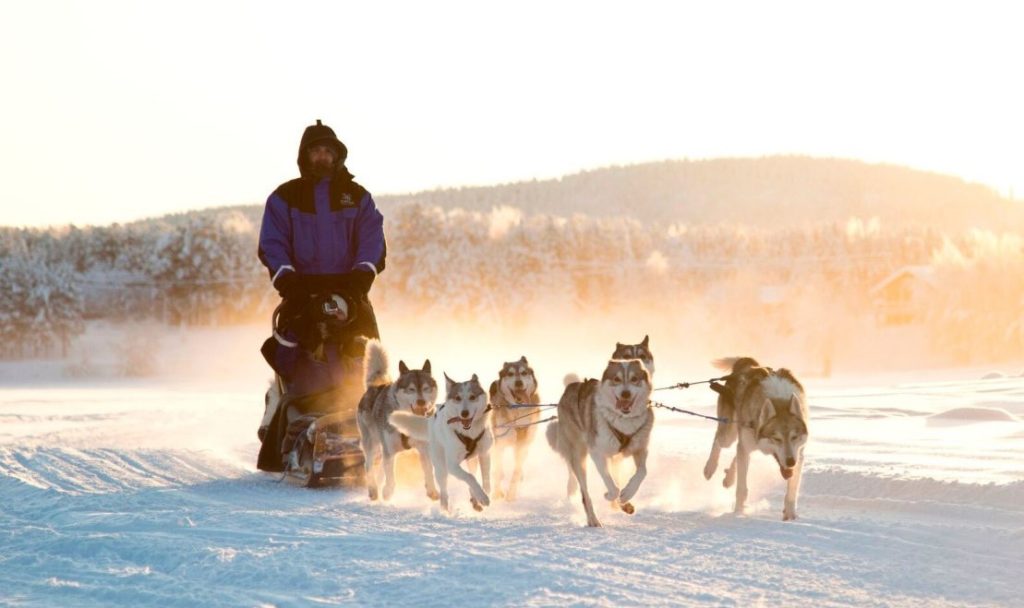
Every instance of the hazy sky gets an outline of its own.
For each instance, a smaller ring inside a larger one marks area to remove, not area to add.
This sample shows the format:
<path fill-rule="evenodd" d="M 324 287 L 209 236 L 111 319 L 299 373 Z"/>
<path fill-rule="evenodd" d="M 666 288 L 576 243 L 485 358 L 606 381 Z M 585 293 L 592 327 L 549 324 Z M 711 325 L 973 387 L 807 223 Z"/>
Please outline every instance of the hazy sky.
<path fill-rule="evenodd" d="M 350 148 L 349 168 L 375 194 L 552 177 L 594 167 L 667 159 L 794 153 L 896 163 L 960 176 L 1024 195 L 1024 11 L 1011 2 L 703 2 L 463 2 L 72 2 L 3 0 L 0 6 L 0 183 L 4 187 L 0 225 L 108 223 L 219 204 L 262 203 L 277 184 L 297 175 L 295 157 L 301 130 L 319 117 L 334 128 Z"/>

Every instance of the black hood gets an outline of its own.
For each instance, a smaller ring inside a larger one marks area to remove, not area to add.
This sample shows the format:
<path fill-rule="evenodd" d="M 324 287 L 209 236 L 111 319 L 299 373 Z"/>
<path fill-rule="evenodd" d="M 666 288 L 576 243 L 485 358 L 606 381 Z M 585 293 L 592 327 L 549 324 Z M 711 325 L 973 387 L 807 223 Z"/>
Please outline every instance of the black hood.
<path fill-rule="evenodd" d="M 301 176 L 306 177 L 307 173 L 307 164 L 306 153 L 309 147 L 315 144 L 326 144 L 333 147 L 338 157 L 335 170 L 350 180 L 352 176 L 344 165 L 347 159 L 347 148 L 337 137 L 334 131 L 329 126 L 324 125 L 319 118 L 314 125 L 308 126 L 303 133 L 299 146 L 297 162 Z"/>

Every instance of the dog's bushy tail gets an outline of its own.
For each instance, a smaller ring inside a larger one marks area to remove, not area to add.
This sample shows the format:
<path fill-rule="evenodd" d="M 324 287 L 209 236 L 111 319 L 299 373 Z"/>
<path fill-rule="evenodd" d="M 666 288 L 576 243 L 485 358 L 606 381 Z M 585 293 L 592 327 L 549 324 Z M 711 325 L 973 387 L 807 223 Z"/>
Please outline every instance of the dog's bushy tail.
<path fill-rule="evenodd" d="M 564 376 L 563 381 L 563 385 L 567 387 L 571 384 L 581 382 L 581 378 L 575 373 L 570 372 Z"/>
<path fill-rule="evenodd" d="M 415 439 L 422 441 L 429 441 L 429 418 L 406 411 L 395 411 L 389 417 L 389 422 L 393 425 L 401 432 Z"/>
<path fill-rule="evenodd" d="M 751 357 L 742 356 L 740 357 L 725 357 L 713 360 L 712 365 L 724 371 L 738 371 L 737 367 L 758 367 L 759 363 Z"/>
<path fill-rule="evenodd" d="M 558 420 L 548 423 L 545 435 L 550 446 L 554 451 L 559 452 L 558 441 Z"/>
<path fill-rule="evenodd" d="M 385 385 L 391 383 L 391 379 L 388 373 L 389 364 L 387 354 L 381 343 L 377 339 L 372 339 L 367 342 L 365 351 L 366 387 Z"/>

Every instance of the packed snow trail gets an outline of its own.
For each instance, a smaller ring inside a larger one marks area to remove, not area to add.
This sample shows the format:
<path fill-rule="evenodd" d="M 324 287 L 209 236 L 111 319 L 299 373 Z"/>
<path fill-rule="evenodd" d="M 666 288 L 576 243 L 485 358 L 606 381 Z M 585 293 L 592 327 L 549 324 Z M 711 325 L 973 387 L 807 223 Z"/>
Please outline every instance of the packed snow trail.
<path fill-rule="evenodd" d="M 827 606 L 1019 605 L 1024 547 L 1024 465 L 1019 448 L 1024 432 L 1024 389 L 1016 378 L 890 386 L 811 386 L 812 435 L 798 521 L 781 522 L 783 485 L 770 458 L 755 456 L 752 465 L 750 511 L 742 518 L 731 514 L 732 493 L 700 476 L 714 424 L 659 411 L 648 478 L 635 500 L 637 515 L 630 517 L 597 502 L 604 529 L 586 530 L 579 498 L 564 499 L 566 468 L 540 440 L 533 445 L 520 500 L 473 513 L 465 489 L 453 484 L 454 515 L 443 514 L 423 496 L 417 467 L 407 456 L 399 489 L 391 504 L 370 504 L 362 490 L 306 490 L 275 482 L 278 476 L 254 472 L 255 426 L 262 411 L 251 392 L 128 385 L 13 389 L 0 392 L 0 605 L 61 605 L 262 606 L 383 604 L 520 606 L 729 605 L 756 603 Z M 684 391 L 673 403 L 711 413 L 707 395 Z"/>

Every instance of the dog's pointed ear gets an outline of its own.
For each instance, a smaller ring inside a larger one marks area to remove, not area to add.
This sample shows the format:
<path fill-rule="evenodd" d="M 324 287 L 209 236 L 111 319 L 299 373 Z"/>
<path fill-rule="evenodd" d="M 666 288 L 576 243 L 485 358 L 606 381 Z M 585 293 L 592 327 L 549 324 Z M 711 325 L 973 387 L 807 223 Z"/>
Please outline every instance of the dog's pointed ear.
<path fill-rule="evenodd" d="M 528 365 L 527 359 L 525 356 L 521 356 L 521 358 L 517 361 L 520 363 L 525 364 L 523 365 Z"/>
<path fill-rule="evenodd" d="M 470 381 L 479 385 L 479 382 L 478 375 L 474 373 L 471 378 Z"/>
<path fill-rule="evenodd" d="M 644 348 L 648 347 L 649 341 L 649 335 L 645 335 L 643 341 L 641 342 L 641 346 L 646 347 Z"/>
<path fill-rule="evenodd" d="M 765 398 L 758 417 L 758 427 L 763 427 L 767 422 L 767 421 L 776 416 L 776 408 L 770 399 Z"/>
<path fill-rule="evenodd" d="M 430 374 L 431 372 L 431 365 L 429 359 L 426 359 L 424 363 L 422 369 L 425 373 Z"/>
<path fill-rule="evenodd" d="M 409 369 L 402 359 L 399 362 L 399 370 L 400 374 L 404 374 L 408 373 Z"/>
<path fill-rule="evenodd" d="M 453 388 L 456 383 L 450 378 L 448 376 L 446 372 L 443 373 L 445 379 L 446 385 L 446 391 L 449 395 L 451 393 Z"/>
<path fill-rule="evenodd" d="M 798 418 L 802 417 L 801 409 L 800 405 L 800 401 L 796 394 L 792 394 L 789 405 L 789 410 L 792 415 Z"/>

